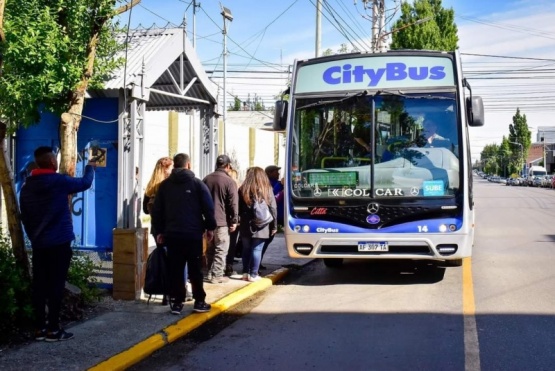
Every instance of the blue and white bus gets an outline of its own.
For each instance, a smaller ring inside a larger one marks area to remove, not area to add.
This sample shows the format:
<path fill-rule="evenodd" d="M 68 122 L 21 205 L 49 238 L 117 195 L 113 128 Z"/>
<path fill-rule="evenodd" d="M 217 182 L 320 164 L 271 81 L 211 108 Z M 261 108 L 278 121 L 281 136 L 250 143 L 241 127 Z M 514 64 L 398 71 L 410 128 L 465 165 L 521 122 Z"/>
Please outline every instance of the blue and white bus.
<path fill-rule="evenodd" d="M 326 265 L 332 267 L 340 266 L 344 259 L 402 259 L 442 261 L 447 265 L 461 265 L 462 258 L 471 256 L 474 233 L 474 210 L 471 161 L 468 127 L 483 125 L 484 118 L 482 98 L 473 95 L 470 86 L 463 77 L 459 52 L 418 51 L 412 50 L 373 54 L 363 53 L 343 54 L 296 61 L 293 70 L 289 99 L 276 102 L 274 130 L 285 130 L 287 140 L 285 179 L 285 222 L 284 231 L 289 255 L 294 258 L 323 258 Z"/>

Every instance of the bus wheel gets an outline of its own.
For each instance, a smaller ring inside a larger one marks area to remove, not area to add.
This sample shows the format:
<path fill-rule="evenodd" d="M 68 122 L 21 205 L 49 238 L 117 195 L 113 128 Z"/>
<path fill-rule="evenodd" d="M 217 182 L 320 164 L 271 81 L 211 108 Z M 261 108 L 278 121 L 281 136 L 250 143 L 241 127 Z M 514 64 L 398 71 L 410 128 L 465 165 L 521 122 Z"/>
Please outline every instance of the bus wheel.
<path fill-rule="evenodd" d="M 451 267 L 458 267 L 462 266 L 463 262 L 463 260 L 461 259 L 458 259 L 454 260 L 449 260 L 445 261 L 445 265 Z"/>
<path fill-rule="evenodd" d="M 343 259 L 341 258 L 324 258 L 324 263 L 326 267 L 331 268 L 336 268 L 341 267 L 343 263 Z"/>

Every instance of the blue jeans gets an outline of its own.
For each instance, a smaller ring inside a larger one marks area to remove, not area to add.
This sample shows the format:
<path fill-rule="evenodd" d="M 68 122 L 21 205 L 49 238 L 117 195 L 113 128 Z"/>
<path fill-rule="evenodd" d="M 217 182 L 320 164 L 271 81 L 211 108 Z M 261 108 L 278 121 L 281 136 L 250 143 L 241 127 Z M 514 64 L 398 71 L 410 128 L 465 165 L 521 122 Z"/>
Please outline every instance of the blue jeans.
<path fill-rule="evenodd" d="M 243 269 L 242 274 L 248 273 L 249 275 L 254 277 L 258 275 L 259 268 L 262 256 L 262 251 L 264 244 L 267 239 L 259 238 L 255 238 L 244 236 L 242 239 L 243 246 L 242 257 Z"/>

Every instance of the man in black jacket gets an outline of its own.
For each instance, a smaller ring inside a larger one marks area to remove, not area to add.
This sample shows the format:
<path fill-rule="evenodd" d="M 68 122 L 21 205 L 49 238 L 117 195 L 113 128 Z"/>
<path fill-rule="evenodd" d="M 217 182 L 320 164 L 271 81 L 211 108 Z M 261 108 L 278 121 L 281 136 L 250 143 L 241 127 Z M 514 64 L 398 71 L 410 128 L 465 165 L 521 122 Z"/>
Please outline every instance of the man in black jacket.
<path fill-rule="evenodd" d="M 202 259 L 203 234 L 206 233 L 207 242 L 212 240 L 216 222 L 214 216 L 214 205 L 208 189 L 204 183 L 194 175 L 190 168 L 190 159 L 188 155 L 180 153 L 173 158 L 174 168 L 170 176 L 161 183 L 156 195 L 152 212 L 152 221 L 157 234 L 156 238 L 157 242 L 166 246 L 168 251 L 168 263 L 170 282 L 170 305 L 171 313 L 177 315 L 181 313 L 185 296 L 184 267 L 188 264 L 188 272 L 195 301 L 193 309 L 196 312 L 206 312 L 210 310 L 211 306 L 205 302 L 206 293 L 203 288 Z"/>
<path fill-rule="evenodd" d="M 214 240 L 209 245 L 206 253 L 207 259 L 207 281 L 214 284 L 227 282 L 229 279 L 224 275 L 226 267 L 226 259 L 230 242 L 230 233 L 233 233 L 237 227 L 238 219 L 238 192 L 236 183 L 229 174 L 231 167 L 231 159 L 226 155 L 219 155 L 216 160 L 216 170 L 212 173 L 206 176 L 203 181 L 207 186 L 212 196 L 214 202 L 215 212 L 215 217 L 217 225 L 214 235 Z"/>

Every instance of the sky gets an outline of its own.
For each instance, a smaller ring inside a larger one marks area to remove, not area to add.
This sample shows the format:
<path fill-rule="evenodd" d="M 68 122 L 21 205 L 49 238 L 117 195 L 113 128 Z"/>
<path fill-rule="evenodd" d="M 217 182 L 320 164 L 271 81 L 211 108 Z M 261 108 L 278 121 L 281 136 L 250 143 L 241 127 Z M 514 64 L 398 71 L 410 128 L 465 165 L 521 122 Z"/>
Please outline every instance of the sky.
<path fill-rule="evenodd" d="M 473 94 L 483 97 L 485 109 L 485 127 L 470 128 L 472 160 L 477 160 L 484 145 L 498 143 L 509 133 L 509 125 L 518 108 L 525 117 L 535 142 L 538 127 L 555 126 L 555 0 L 442 0 L 443 8 L 454 9 L 465 76 L 471 84 Z M 287 0 L 283 1 L 251 0 L 196 0 L 141 0 L 140 4 L 120 17 L 120 24 L 131 28 L 174 27 L 184 24 L 190 40 L 194 43 L 197 54 L 207 73 L 220 87 L 219 95 L 223 91 L 224 45 L 222 5 L 232 13 L 233 21 L 226 21 L 227 39 L 226 99 L 228 106 L 236 95 L 242 100 L 257 98 L 267 106 L 273 106 L 273 101 L 285 87 L 289 67 L 295 59 L 314 57 L 316 52 L 316 0 Z M 322 0 L 321 33 L 321 52 L 330 49 L 336 53 L 344 43 L 350 48 L 368 49 L 371 32 L 371 8 L 364 10 L 364 0 Z M 392 23 L 387 20 L 395 20 L 400 14 L 399 1 L 385 0 L 386 11 L 386 31 L 391 31 Z"/>

